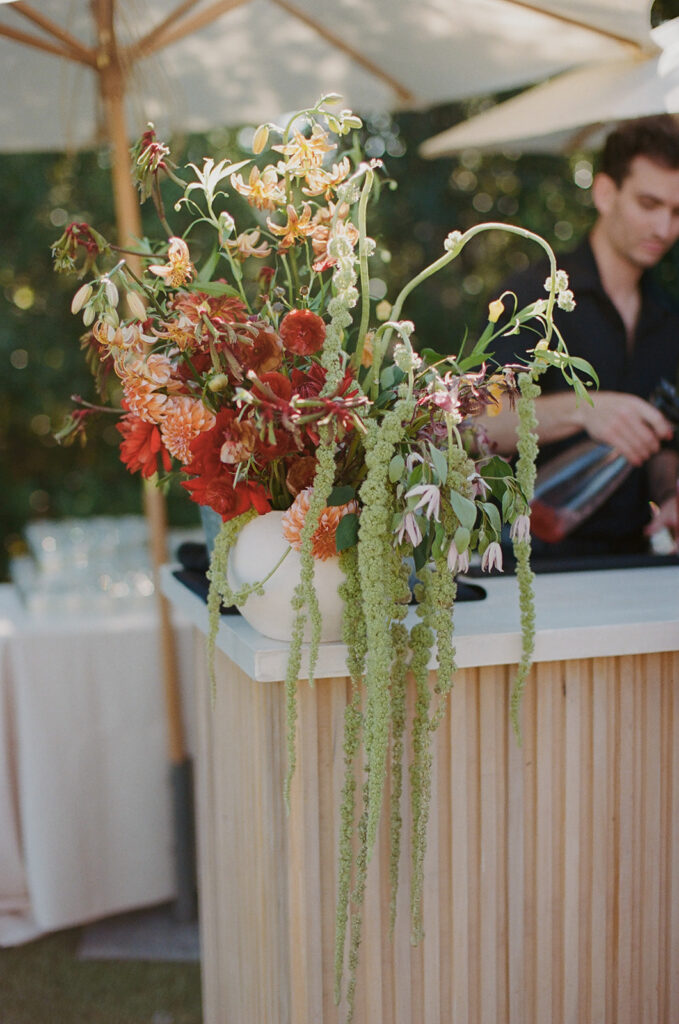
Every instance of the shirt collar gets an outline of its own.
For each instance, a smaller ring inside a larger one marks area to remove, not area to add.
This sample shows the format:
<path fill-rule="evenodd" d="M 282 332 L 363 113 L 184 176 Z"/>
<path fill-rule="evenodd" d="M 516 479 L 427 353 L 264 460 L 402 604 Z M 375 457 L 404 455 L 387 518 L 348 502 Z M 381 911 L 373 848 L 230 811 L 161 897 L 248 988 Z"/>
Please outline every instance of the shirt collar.
<path fill-rule="evenodd" d="M 569 286 L 574 292 L 576 303 L 579 292 L 591 291 L 605 294 L 595 257 L 587 235 L 571 254 L 570 263 Z M 671 312 L 650 272 L 646 271 L 641 275 L 640 284 L 642 303 L 642 313 L 647 323 L 662 319 Z"/>

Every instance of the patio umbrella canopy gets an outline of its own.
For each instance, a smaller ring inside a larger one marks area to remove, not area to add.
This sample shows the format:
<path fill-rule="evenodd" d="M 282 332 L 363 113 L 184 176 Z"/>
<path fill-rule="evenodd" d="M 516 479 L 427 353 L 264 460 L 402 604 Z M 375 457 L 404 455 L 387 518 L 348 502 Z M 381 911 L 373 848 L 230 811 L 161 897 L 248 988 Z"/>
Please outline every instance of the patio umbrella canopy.
<path fill-rule="evenodd" d="M 624 56 L 651 47 L 648 19 L 652 0 L 428 0 L 339 0 L 323 5 L 314 0 L 189 0 L 43 0 L 38 4 L 0 0 L 0 58 L 5 86 L 0 115 L 0 149 L 7 151 L 62 149 L 91 145 L 109 137 L 101 107 L 102 90 L 117 81 L 126 95 L 128 135 L 137 136 L 150 119 L 164 136 L 174 129 L 200 131 L 229 123 L 257 123 L 314 102 L 321 93 L 340 92 L 348 106 L 359 111 L 420 107 L 535 82 L 569 67 Z"/>
<path fill-rule="evenodd" d="M 661 113 L 679 114 L 679 17 L 651 30 L 650 36 L 653 49 L 568 71 L 431 138 L 420 147 L 421 154 L 428 158 L 442 157 L 467 148 L 531 152 L 566 152 L 583 145 L 596 146 L 614 121 Z"/>

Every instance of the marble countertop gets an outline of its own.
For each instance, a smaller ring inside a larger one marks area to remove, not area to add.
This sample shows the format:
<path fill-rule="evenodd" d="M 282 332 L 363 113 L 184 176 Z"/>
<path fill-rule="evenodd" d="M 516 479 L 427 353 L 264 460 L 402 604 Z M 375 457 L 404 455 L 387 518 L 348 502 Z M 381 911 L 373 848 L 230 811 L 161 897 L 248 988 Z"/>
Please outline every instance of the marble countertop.
<path fill-rule="evenodd" d="M 679 650 L 679 567 L 675 566 L 538 575 L 535 580 L 536 618 L 535 662 Z M 458 603 L 455 610 L 456 661 L 459 668 L 519 662 L 520 646 L 518 586 L 514 576 L 479 579 L 487 593 L 485 600 Z M 238 615 L 223 615 L 216 644 L 254 680 L 277 681 L 285 677 L 288 644 L 264 638 Z M 169 601 L 202 631 L 207 632 L 208 621 L 205 602 L 172 576 L 173 566 L 164 566 L 161 575 L 161 587 Z M 315 675 L 317 679 L 345 675 L 345 648 L 342 643 L 321 644 Z M 415 609 L 409 609 L 409 621 L 415 621 Z M 301 677 L 309 670 L 303 658 Z"/>

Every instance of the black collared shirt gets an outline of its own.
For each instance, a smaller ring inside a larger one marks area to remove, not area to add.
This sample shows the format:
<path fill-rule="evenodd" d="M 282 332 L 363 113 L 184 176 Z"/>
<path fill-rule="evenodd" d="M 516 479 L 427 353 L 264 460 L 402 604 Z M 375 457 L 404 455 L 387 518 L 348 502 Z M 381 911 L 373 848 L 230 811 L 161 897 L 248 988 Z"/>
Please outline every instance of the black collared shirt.
<path fill-rule="evenodd" d="M 604 291 L 589 240 L 585 240 L 574 252 L 557 258 L 558 267 L 567 272 L 577 305 L 571 313 L 556 310 L 554 319 L 563 336 L 570 354 L 584 358 L 592 364 L 598 376 L 600 389 L 636 394 L 648 400 L 662 377 L 675 384 L 679 362 L 679 313 L 645 273 L 641 280 L 641 308 L 632 348 L 628 351 L 626 332 L 621 316 Z M 650 518 L 647 476 L 643 467 L 633 471 L 606 503 L 572 534 L 572 542 L 582 541 L 583 552 L 638 550 L 644 549 L 643 528 Z M 519 309 L 545 295 L 544 284 L 550 269 L 545 261 L 517 275 L 504 286 L 517 294 Z M 499 339 L 494 348 L 494 357 L 501 363 L 511 362 L 536 344 L 536 335 L 529 331 Z M 539 379 L 544 394 L 568 390 L 569 386 L 559 370 L 552 368 Z M 586 436 L 581 434 L 560 442 L 542 446 L 539 461 L 545 461 Z"/>

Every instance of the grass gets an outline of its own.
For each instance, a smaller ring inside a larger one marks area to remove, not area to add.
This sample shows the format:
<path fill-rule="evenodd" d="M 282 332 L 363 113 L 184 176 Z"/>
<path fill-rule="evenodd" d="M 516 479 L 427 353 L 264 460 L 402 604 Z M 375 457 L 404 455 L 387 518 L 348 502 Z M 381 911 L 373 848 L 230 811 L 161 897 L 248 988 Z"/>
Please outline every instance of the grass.
<path fill-rule="evenodd" d="M 194 963 L 131 961 L 86 961 L 76 958 L 81 929 L 72 929 L 53 934 L 22 946 L 0 949 L 0 1024 L 201 1024 L 200 966 Z"/>

